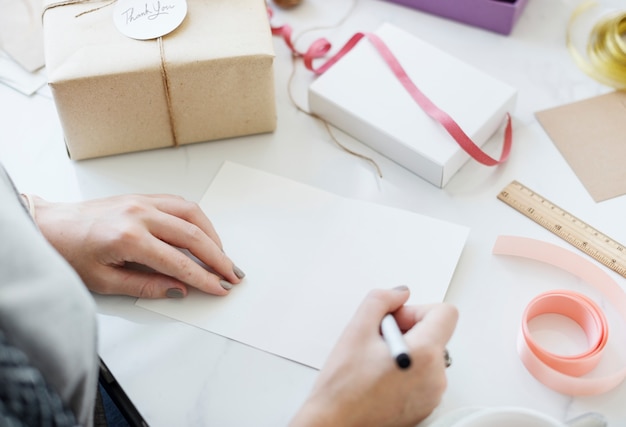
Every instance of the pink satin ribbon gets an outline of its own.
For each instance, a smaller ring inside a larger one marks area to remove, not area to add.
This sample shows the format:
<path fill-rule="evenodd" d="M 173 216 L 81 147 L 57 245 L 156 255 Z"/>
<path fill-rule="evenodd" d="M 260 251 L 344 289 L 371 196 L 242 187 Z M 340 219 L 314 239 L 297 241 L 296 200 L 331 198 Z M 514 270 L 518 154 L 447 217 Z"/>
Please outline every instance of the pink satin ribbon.
<path fill-rule="evenodd" d="M 603 312 L 592 300 L 582 294 L 566 290 L 545 292 L 534 298 L 527 307 L 523 315 L 521 337 L 524 341 L 522 349 L 527 349 L 546 365 L 565 374 L 573 376 L 580 376 L 588 373 L 596 367 L 608 340 L 608 324 Z M 570 356 L 556 354 L 545 349 L 535 342 L 529 328 L 529 322 L 534 318 L 543 314 L 560 314 L 573 320 L 583 328 L 587 337 L 589 348 L 584 352 Z"/>
<path fill-rule="evenodd" d="M 441 124 L 464 151 L 481 164 L 492 166 L 505 162 L 509 156 L 512 144 L 512 124 L 510 114 L 506 115 L 506 126 L 504 134 L 503 147 L 499 159 L 495 159 L 487 154 L 477 145 L 471 139 L 451 117 L 437 106 L 417 88 L 392 52 L 378 36 L 372 33 L 355 33 L 338 52 L 317 68 L 313 65 L 313 61 L 326 55 L 331 50 L 331 44 L 324 37 L 313 42 L 305 52 L 299 52 L 295 47 L 292 40 L 292 28 L 288 25 L 276 26 L 271 26 L 272 34 L 282 37 L 294 56 L 302 57 L 306 68 L 319 75 L 323 73 L 338 61 L 356 45 L 365 36 L 373 45 L 388 65 L 396 77 L 424 112 Z M 271 19 L 272 11 L 268 7 L 268 13 Z"/>
<path fill-rule="evenodd" d="M 528 305 L 523 315 L 521 329 L 518 339 L 518 352 L 523 363 L 528 370 L 537 380 L 554 390 L 567 395 L 595 395 L 607 392 L 621 384 L 626 377 L 626 366 L 608 375 L 593 377 L 583 377 L 598 365 L 608 340 L 608 324 L 604 314 L 598 305 L 585 295 L 567 290 L 554 290 L 538 295 Z M 605 271 L 581 256 L 559 246 L 538 240 L 523 237 L 499 236 L 494 244 L 493 253 L 499 255 L 509 255 L 523 257 L 547 263 L 560 268 L 577 276 L 600 291 L 617 310 L 622 319 L 626 322 L 626 294 L 621 288 Z M 587 351 L 571 356 L 565 356 L 552 353 L 538 345 L 533 339 L 528 328 L 528 322 L 537 316 L 550 313 L 561 314 L 574 320 L 583 328 L 588 339 L 589 347 Z"/>

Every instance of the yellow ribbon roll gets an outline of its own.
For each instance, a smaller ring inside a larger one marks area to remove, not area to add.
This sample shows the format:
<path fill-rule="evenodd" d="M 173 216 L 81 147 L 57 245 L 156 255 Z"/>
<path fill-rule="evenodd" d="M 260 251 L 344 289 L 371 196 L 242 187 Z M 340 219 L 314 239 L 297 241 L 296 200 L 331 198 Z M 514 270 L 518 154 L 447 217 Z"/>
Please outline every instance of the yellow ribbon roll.
<path fill-rule="evenodd" d="M 583 71 L 596 80 L 617 89 L 626 89 L 626 10 L 618 12 L 614 11 L 606 11 L 597 15 L 596 20 L 589 33 L 584 51 L 587 53 L 582 54 L 573 40 L 577 22 L 594 11 L 591 9 L 599 7 L 596 2 L 586 2 L 577 8 L 571 16 L 567 33 L 567 45 L 576 63 Z"/>

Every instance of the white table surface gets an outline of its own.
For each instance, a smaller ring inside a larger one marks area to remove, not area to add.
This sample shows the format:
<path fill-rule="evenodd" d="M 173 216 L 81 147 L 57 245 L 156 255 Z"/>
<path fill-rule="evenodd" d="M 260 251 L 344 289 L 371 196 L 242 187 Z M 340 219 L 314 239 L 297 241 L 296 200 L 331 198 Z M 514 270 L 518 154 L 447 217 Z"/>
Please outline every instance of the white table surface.
<path fill-rule="evenodd" d="M 449 386 L 438 409 L 423 425 L 450 411 L 467 406 L 525 406 L 565 420 L 588 411 L 598 411 L 608 418 L 610 427 L 626 426 L 626 383 L 605 395 L 574 398 L 551 391 L 529 375 L 517 357 L 515 342 L 520 316 L 530 298 L 549 288 L 578 286 L 572 275 L 538 263 L 491 255 L 495 236 L 509 234 L 533 237 L 577 250 L 496 199 L 498 192 L 515 178 L 620 242 L 626 242 L 623 220 L 626 209 L 626 196 L 596 204 L 533 116 L 536 111 L 611 91 L 579 71 L 565 47 L 565 27 L 576 0 L 531 0 L 511 36 L 504 36 L 439 18 L 383 1 L 359 0 L 352 11 L 352 0 L 304 0 L 300 7 L 287 12 L 276 9 L 276 22 L 289 22 L 297 34 L 305 29 L 335 25 L 351 9 L 341 26 L 308 33 L 299 40 L 302 49 L 316 37 L 326 36 L 337 50 L 355 31 L 373 31 L 384 21 L 397 25 L 519 89 L 514 118 L 514 144 L 509 162 L 493 169 L 470 160 L 443 190 L 437 188 L 342 133 L 335 132 L 347 146 L 376 160 L 385 177 L 378 179 L 371 165 L 338 149 L 321 123 L 296 109 L 289 100 L 287 82 L 292 69 L 290 54 L 282 40 L 275 37 L 275 69 L 278 127 L 274 133 L 76 162 L 68 159 L 54 105 L 46 89 L 29 98 L 0 85 L 0 157 L 20 189 L 56 201 L 80 200 L 123 193 L 173 193 L 198 201 L 225 159 L 310 184 L 343 196 L 381 203 L 469 226 L 471 231 L 446 299 L 459 307 L 460 320 L 449 347 L 454 362 L 448 373 Z M 314 370 L 133 306 L 133 298 L 96 296 L 99 314 L 101 354 L 148 422 L 154 426 L 285 426 L 306 396 L 317 374 Z M 291 89 L 296 102 L 306 107 L 306 87 L 313 77 L 299 62 Z M 499 155 L 500 138 L 495 138 L 485 147 L 493 156 Z M 622 286 L 624 278 L 610 272 Z"/>

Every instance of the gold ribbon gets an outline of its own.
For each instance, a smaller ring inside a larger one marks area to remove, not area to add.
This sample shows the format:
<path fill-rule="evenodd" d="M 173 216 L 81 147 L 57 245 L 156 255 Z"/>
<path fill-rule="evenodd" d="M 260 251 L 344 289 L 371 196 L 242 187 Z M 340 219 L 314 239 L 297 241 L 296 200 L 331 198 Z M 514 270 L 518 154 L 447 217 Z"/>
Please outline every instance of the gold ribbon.
<path fill-rule="evenodd" d="M 626 11 L 606 13 L 599 18 L 592 28 L 587 40 L 586 54 L 581 53 L 576 47 L 572 39 L 575 24 L 586 13 L 590 13 L 591 9 L 598 6 L 597 2 L 592 1 L 584 3 L 575 9 L 569 21 L 567 32 L 567 46 L 577 65 L 587 74 L 596 80 L 617 89 L 626 89 L 626 42 L 624 38 L 626 34 Z"/>
<path fill-rule="evenodd" d="M 168 117 L 170 126 L 170 130 L 173 143 L 171 144 L 175 147 L 180 146 L 176 135 L 175 128 L 175 123 L 171 99 L 169 79 L 167 73 L 165 55 L 163 37 L 161 36 L 156 39 L 159 48 L 161 77 L 163 82 L 164 92 L 168 113 Z M 42 22 L 46 11 L 58 7 L 91 2 L 93 0 L 66 0 L 45 5 L 42 11 Z M 76 15 L 75 18 L 96 11 L 114 4 L 118 0 L 112 0 L 105 4 L 82 12 Z"/>

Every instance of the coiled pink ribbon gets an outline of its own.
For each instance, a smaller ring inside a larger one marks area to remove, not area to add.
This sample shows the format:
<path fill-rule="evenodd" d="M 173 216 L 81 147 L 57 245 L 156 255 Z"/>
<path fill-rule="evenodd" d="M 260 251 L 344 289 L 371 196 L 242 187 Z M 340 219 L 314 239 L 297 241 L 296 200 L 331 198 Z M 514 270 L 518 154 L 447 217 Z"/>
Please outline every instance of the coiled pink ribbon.
<path fill-rule="evenodd" d="M 522 350 L 527 349 L 546 365 L 565 374 L 573 376 L 580 376 L 588 373 L 597 366 L 608 339 L 608 324 L 603 312 L 592 300 L 582 294 L 566 290 L 560 290 L 546 292 L 534 298 L 527 307 L 523 315 L 521 337 L 524 341 Z M 583 328 L 588 339 L 589 347 L 587 351 L 571 356 L 559 355 L 546 350 L 536 343 L 529 329 L 529 322 L 534 318 L 543 314 L 560 314 L 573 320 Z"/>
<path fill-rule="evenodd" d="M 626 365 L 609 375 L 593 377 L 583 377 L 598 365 L 608 340 L 608 325 L 604 314 L 598 305 L 584 295 L 566 290 L 555 290 L 538 295 L 528 305 L 523 315 L 521 329 L 518 339 L 518 352 L 523 363 L 530 373 L 539 381 L 550 388 L 563 394 L 576 396 L 602 394 L 614 388 L 623 382 L 626 377 Z M 559 246 L 529 238 L 509 236 L 498 236 L 493 248 L 493 254 L 519 256 L 547 263 L 560 268 L 577 276 L 600 291 L 617 310 L 622 319 L 626 322 L 626 294 L 618 284 L 603 270 L 583 257 Z M 588 350 L 574 356 L 565 356 L 552 353 L 541 347 L 534 341 L 528 328 L 528 322 L 539 315 L 549 313 L 561 314 L 577 322 L 583 329 L 588 339 L 589 346 Z"/>
<path fill-rule="evenodd" d="M 323 73 L 350 51 L 364 36 L 371 42 L 388 65 L 396 77 L 424 112 L 441 124 L 464 151 L 481 164 L 492 166 L 505 162 L 509 158 L 512 142 L 512 126 L 510 114 L 506 115 L 507 122 L 504 134 L 503 147 L 499 159 L 495 159 L 487 154 L 477 145 L 471 139 L 449 115 L 434 104 L 429 98 L 424 95 L 412 81 L 395 56 L 381 39 L 373 33 L 355 33 L 342 48 L 319 67 L 313 65 L 314 60 L 325 56 L 330 50 L 332 46 L 324 37 L 314 41 L 305 52 L 299 52 L 295 47 L 292 40 L 292 28 L 288 25 L 276 26 L 271 26 L 272 34 L 282 37 L 294 56 L 302 58 L 306 68 L 318 75 Z M 268 7 L 268 13 L 271 19 L 272 11 Z"/>

